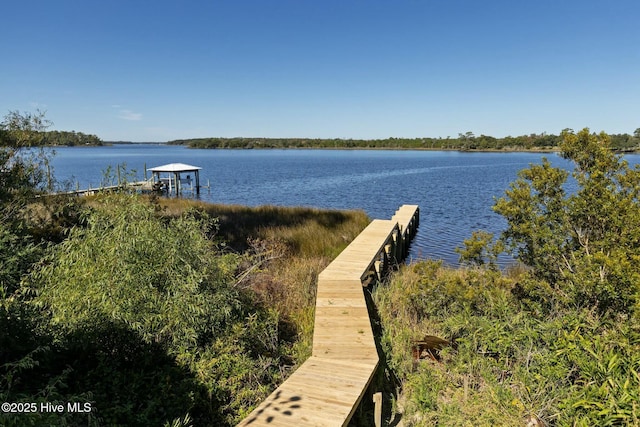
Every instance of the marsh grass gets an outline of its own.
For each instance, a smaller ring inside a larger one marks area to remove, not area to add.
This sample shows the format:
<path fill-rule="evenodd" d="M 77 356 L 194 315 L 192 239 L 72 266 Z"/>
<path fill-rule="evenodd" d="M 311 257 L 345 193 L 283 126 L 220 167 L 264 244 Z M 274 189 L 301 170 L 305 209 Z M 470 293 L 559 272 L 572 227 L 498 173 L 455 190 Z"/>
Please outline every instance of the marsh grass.
<path fill-rule="evenodd" d="M 496 387 L 501 371 L 493 357 L 491 321 L 484 313 L 495 309 L 504 322 L 514 313 L 503 307 L 515 280 L 502 278 L 499 273 L 482 270 L 445 268 L 439 262 L 427 261 L 405 267 L 385 286 L 378 287 L 374 295 L 383 326 L 382 344 L 386 357 L 387 366 L 399 377 L 402 389 L 395 406 L 402 414 L 405 425 L 520 425 L 523 409 L 512 404 L 509 388 Z M 416 361 L 412 354 L 413 344 L 427 335 L 431 335 L 449 340 L 453 344 L 438 352 L 438 360 L 427 359 Z"/>
<path fill-rule="evenodd" d="M 156 200 L 164 214 L 176 216 L 191 208 L 201 209 L 211 216 L 219 219 L 219 235 L 226 244 L 239 251 L 247 250 L 251 239 L 279 240 L 286 243 L 288 247 L 296 256 L 325 256 L 334 257 L 368 224 L 369 219 L 363 211 L 342 211 L 300 207 L 283 207 L 268 205 L 253 207 L 234 205 L 212 204 L 181 198 L 163 198 Z"/>

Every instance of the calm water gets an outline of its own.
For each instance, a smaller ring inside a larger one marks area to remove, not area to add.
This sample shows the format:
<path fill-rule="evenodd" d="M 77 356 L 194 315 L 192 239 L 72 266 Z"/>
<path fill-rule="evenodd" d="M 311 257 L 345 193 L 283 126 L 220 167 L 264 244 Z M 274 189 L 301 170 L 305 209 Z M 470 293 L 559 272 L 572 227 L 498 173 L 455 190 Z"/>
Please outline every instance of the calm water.
<path fill-rule="evenodd" d="M 482 229 L 498 233 L 505 227 L 504 220 L 490 210 L 495 197 L 500 197 L 516 177 L 518 171 L 540 161 L 544 155 L 532 153 L 475 153 L 411 151 L 275 150 L 194 150 L 177 146 L 155 145 L 116 145 L 109 147 L 58 148 L 53 162 L 54 175 L 58 181 L 66 181 L 83 188 L 100 185 L 107 167 L 125 163 L 128 170 L 136 170 L 138 179 L 144 178 L 144 169 L 169 163 L 179 162 L 202 167 L 201 182 L 206 185 L 208 179 L 212 188 L 202 190 L 200 198 L 209 202 L 250 205 L 308 206 L 341 209 L 362 209 L 372 218 L 388 219 L 401 204 L 418 204 L 421 209 L 421 224 L 412 248 L 411 258 L 436 258 L 452 264 L 457 263 L 458 257 L 454 250 L 473 230 Z M 566 167 L 567 162 L 553 154 L 545 154 L 554 165 Z"/>

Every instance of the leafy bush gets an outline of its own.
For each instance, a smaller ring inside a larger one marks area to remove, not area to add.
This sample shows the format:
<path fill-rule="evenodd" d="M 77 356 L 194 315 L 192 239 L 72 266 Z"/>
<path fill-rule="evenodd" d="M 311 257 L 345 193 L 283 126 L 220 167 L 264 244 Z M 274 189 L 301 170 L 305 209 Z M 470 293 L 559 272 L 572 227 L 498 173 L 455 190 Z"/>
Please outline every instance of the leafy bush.
<path fill-rule="evenodd" d="M 172 219 L 159 214 L 154 205 L 135 195 L 111 194 L 94 199 L 85 215 L 85 225 L 73 228 L 66 240 L 52 248 L 37 270 L 32 273 L 22 294 L 29 307 L 39 310 L 43 320 L 37 328 L 54 340 L 34 378 L 60 371 L 60 366 L 68 366 L 65 385 L 71 393 L 90 392 L 98 422 L 106 424 L 159 424 L 183 419 L 188 410 L 194 422 L 200 424 L 233 424 L 253 405 L 267 395 L 270 387 L 282 378 L 282 352 L 290 346 L 280 340 L 277 313 L 259 307 L 235 283 L 241 255 L 220 252 L 208 237 L 217 224 L 204 213 L 189 211 Z"/>
<path fill-rule="evenodd" d="M 586 307 L 596 306 L 601 313 L 633 310 L 640 300 L 640 272 L 637 267 L 640 261 L 640 167 L 632 168 L 609 148 L 610 139 L 606 134 L 594 135 L 586 129 L 576 133 L 564 131 L 561 155 L 575 163 L 573 175 L 579 189 L 568 196 L 563 187 L 568 176 L 566 171 L 551 167 L 548 160 L 520 172 L 520 178 L 512 184 L 505 197 L 498 200 L 494 209 L 506 218 L 508 226 L 502 237 L 520 261 L 531 267 L 534 277 L 552 291 L 557 302 Z"/>
<path fill-rule="evenodd" d="M 220 332 L 239 305 L 238 295 L 229 284 L 235 266 L 233 256 L 212 256 L 213 248 L 202 232 L 204 224 L 192 218 L 182 217 L 165 224 L 156 217 L 153 206 L 139 202 L 132 195 L 107 195 L 90 214 L 87 228 L 74 228 L 68 239 L 55 248 L 39 270 L 32 275 L 32 283 L 38 294 L 34 302 L 50 311 L 53 324 L 72 330 L 106 320 L 123 323 L 138 333 L 144 341 L 165 344 L 170 351 L 194 347 L 198 341 Z"/>

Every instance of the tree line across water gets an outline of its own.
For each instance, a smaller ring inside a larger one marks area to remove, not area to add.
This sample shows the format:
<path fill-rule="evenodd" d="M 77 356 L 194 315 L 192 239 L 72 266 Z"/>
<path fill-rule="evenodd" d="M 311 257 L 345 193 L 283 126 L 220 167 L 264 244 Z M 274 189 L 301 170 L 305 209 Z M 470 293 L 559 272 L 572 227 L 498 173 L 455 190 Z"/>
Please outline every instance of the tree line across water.
<path fill-rule="evenodd" d="M 73 131 L 49 131 L 42 135 L 43 139 L 42 141 L 43 145 L 50 146 L 99 146 L 104 145 L 103 141 L 98 137 L 96 135 Z"/>
<path fill-rule="evenodd" d="M 105 144 L 97 135 L 74 131 L 48 130 L 52 123 L 45 116 L 44 112 L 38 110 L 34 113 L 14 111 L 10 111 L 4 118 L 0 131 L 0 147 L 12 147 L 19 143 L 27 143 L 31 146 L 98 146 Z"/>
<path fill-rule="evenodd" d="M 562 132 L 571 132 L 571 129 L 565 129 L 558 135 L 545 133 L 503 137 L 499 138 L 482 134 L 477 137 L 473 132 L 459 133 L 457 137 L 436 138 L 432 137 L 410 138 L 394 137 L 379 139 L 307 138 L 221 137 L 211 137 L 173 140 L 166 142 L 171 145 L 183 145 L 191 148 L 212 149 L 254 149 L 291 148 L 302 149 L 306 148 L 335 149 L 428 149 L 441 150 L 480 151 L 557 150 L 562 140 Z M 46 119 L 43 112 L 29 113 L 21 113 L 17 111 L 10 111 L 4 121 L 14 127 L 28 124 L 28 120 L 39 123 L 42 129 L 31 133 L 31 144 L 38 146 L 96 146 L 129 143 L 129 141 L 104 141 L 96 135 L 75 131 L 47 130 L 52 123 Z M 627 133 L 617 134 L 609 134 L 611 150 L 621 152 L 631 152 L 640 150 L 640 128 L 637 128 L 632 135 Z M 9 134 L 0 130 L 0 146 L 10 146 Z"/>
<path fill-rule="evenodd" d="M 260 138 L 242 137 L 226 138 L 218 137 L 172 140 L 167 144 L 176 145 L 183 145 L 194 148 L 222 149 L 296 148 L 379 149 L 420 149 L 459 150 L 463 151 L 472 150 L 556 150 L 562 140 L 562 136 L 546 133 L 525 135 L 513 137 L 509 136 L 500 138 L 484 135 L 476 136 L 471 131 L 454 138 L 396 138 L 392 137 L 384 139 L 337 139 L 285 138 Z M 617 151 L 635 151 L 640 149 L 640 127 L 631 135 L 626 133 L 609 135 L 611 142 L 610 148 Z M 569 128 L 563 131 L 571 131 Z"/>

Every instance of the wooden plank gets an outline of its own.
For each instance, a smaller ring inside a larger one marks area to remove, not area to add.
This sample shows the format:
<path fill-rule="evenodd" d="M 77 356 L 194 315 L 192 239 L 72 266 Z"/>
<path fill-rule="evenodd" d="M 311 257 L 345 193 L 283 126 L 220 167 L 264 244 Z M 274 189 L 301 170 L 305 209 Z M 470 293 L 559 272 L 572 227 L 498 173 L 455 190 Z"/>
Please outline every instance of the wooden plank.
<path fill-rule="evenodd" d="M 312 357 L 297 369 L 289 378 L 246 418 L 238 426 L 295 426 L 299 427 L 312 426 L 340 426 L 345 425 L 355 409 L 353 401 L 359 402 L 370 381 L 377 366 L 373 364 L 361 364 L 327 360 Z"/>
<path fill-rule="evenodd" d="M 316 308 L 327 307 L 342 307 L 347 309 L 352 308 L 366 308 L 366 301 L 362 300 L 359 300 L 347 297 L 343 297 L 339 294 L 333 294 L 329 295 L 325 295 L 327 296 L 318 298 L 316 304 Z"/>
<path fill-rule="evenodd" d="M 357 282 L 323 281 L 319 279 L 315 316 L 315 323 L 313 339 L 313 355 L 326 358 L 348 360 L 365 360 L 377 363 L 378 357 L 368 311 L 361 284 Z"/>
<path fill-rule="evenodd" d="M 318 284 L 317 295 L 323 297 L 326 295 L 340 295 L 343 297 L 347 298 L 359 299 L 364 296 L 360 279 L 354 279 L 343 284 L 337 283 L 333 284 L 329 284 L 326 282 L 337 282 L 333 280 L 319 279 Z"/>

